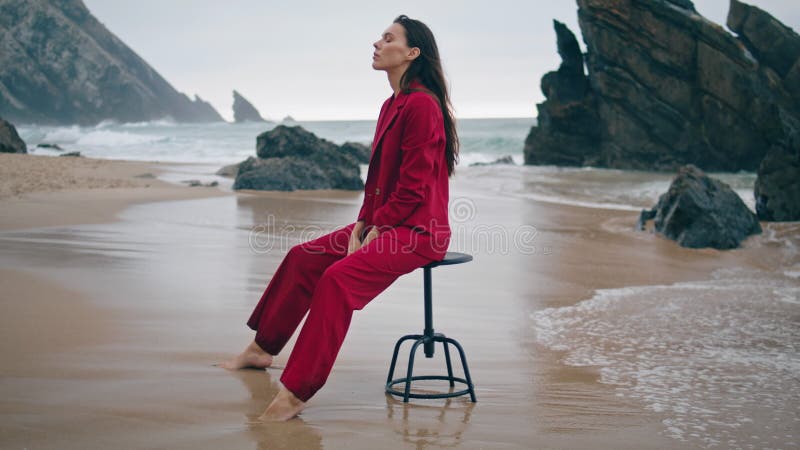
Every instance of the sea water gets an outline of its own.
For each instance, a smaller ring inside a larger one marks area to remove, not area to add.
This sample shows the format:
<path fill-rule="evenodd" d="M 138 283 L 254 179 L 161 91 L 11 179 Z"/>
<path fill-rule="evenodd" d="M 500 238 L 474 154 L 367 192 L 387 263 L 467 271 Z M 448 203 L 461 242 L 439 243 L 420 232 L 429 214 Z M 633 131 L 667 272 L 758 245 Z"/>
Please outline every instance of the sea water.
<path fill-rule="evenodd" d="M 674 174 L 592 168 L 562 168 L 551 166 L 522 166 L 524 141 L 532 125 L 536 123 L 534 118 L 512 118 L 508 119 L 464 119 L 457 121 L 461 147 L 459 169 L 478 163 L 488 163 L 504 156 L 511 156 L 517 165 L 483 169 L 476 167 L 469 171 L 477 183 L 485 183 L 487 189 L 495 191 L 512 183 L 517 185 L 508 193 L 537 200 L 591 207 L 636 210 L 653 207 L 660 194 L 666 191 Z M 195 163 L 194 168 L 174 168 L 181 174 L 165 177 L 170 181 L 191 176 L 209 176 L 222 166 L 239 162 L 255 154 L 257 135 L 276 127 L 275 123 L 240 123 L 182 124 L 168 121 L 123 124 L 104 122 L 92 127 L 71 126 L 67 127 L 21 126 L 18 131 L 33 154 L 58 155 L 58 151 L 37 147 L 38 144 L 56 144 L 66 151 L 80 151 L 83 156 L 99 158 L 186 163 Z M 328 121 L 306 122 L 294 122 L 320 137 L 338 144 L 349 141 L 370 144 L 375 133 L 375 121 Z M 753 188 L 755 173 L 743 172 L 734 174 L 711 174 L 732 186 L 750 208 L 754 208 Z"/>

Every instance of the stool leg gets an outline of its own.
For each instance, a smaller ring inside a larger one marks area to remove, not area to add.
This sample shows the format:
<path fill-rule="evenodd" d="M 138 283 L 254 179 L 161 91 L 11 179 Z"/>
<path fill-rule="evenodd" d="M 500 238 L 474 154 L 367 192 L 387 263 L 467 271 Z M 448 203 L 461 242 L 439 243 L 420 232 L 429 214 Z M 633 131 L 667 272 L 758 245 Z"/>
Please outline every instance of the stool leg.
<path fill-rule="evenodd" d="M 394 374 L 397 359 L 400 347 L 403 342 L 407 340 L 418 339 L 422 337 L 419 335 L 406 335 L 400 338 L 399 338 L 395 345 L 393 356 L 391 362 L 387 379 L 387 385 L 392 381 Z"/>
<path fill-rule="evenodd" d="M 409 358 L 404 396 L 403 403 L 408 403 L 410 391 L 411 381 L 413 370 L 414 359 L 415 353 L 418 347 L 424 342 L 424 337 L 416 341 L 412 347 Z"/>
<path fill-rule="evenodd" d="M 455 385 L 454 381 L 453 376 L 451 361 L 447 340 L 440 341 L 443 343 L 446 363 L 447 368 L 450 387 L 454 387 Z"/>
<path fill-rule="evenodd" d="M 446 341 L 452 344 L 456 347 L 459 352 L 461 358 L 470 396 L 473 403 L 477 402 L 476 401 L 473 384 L 471 378 L 468 368 L 466 358 L 463 349 L 459 343 L 453 339 L 449 338 L 445 338 Z"/>

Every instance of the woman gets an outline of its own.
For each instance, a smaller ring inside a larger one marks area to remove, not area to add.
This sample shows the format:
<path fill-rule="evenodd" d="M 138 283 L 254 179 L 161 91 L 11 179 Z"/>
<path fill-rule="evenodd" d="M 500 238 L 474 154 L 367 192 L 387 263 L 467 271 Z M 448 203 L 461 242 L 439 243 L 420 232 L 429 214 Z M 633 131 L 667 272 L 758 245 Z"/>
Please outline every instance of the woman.
<path fill-rule="evenodd" d="M 374 44 L 373 69 L 386 71 L 393 94 L 383 104 L 377 125 L 363 203 L 356 222 L 319 238 L 294 246 L 284 258 L 248 321 L 248 326 L 257 332 L 254 340 L 239 356 L 221 365 L 232 370 L 248 367 L 267 368 L 289 339 L 307 312 L 308 316 L 281 377 L 282 388 L 259 419 L 264 420 L 287 420 L 297 415 L 316 391 L 324 385 L 347 331 L 354 310 L 360 310 L 400 276 L 444 257 L 450 240 L 448 217 L 448 179 L 457 161 L 458 141 L 437 47 L 432 32 L 422 23 L 401 14 Z"/>

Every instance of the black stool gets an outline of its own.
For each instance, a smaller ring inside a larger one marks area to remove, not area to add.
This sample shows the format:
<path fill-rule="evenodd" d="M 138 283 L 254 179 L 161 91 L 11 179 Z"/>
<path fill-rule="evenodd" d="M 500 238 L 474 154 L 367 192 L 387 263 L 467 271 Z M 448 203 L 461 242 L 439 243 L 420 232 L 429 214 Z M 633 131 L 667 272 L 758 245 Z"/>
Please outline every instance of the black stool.
<path fill-rule="evenodd" d="M 410 398 L 433 399 L 454 397 L 469 394 L 472 402 L 476 402 L 473 383 L 470 376 L 464 351 L 460 344 L 455 339 L 445 337 L 442 333 L 434 333 L 432 322 L 432 282 L 431 269 L 438 266 L 459 264 L 469 262 L 474 258 L 470 255 L 456 252 L 447 252 L 445 258 L 441 261 L 431 263 L 423 267 L 424 271 L 424 293 L 425 323 L 424 334 L 405 335 L 398 340 L 395 346 L 387 380 L 385 391 L 390 394 L 403 397 L 403 401 L 407 403 Z M 438 375 L 412 376 L 415 352 L 420 345 L 424 345 L 424 353 L 427 358 L 432 358 L 434 354 L 434 342 L 443 342 L 448 376 Z M 456 382 L 464 384 L 466 389 L 454 392 L 433 394 L 419 394 L 410 392 L 411 382 L 418 380 L 444 380 L 449 381 L 449 386 L 454 387 Z M 400 346 L 405 340 L 414 340 L 408 361 L 407 376 L 393 379 L 394 372 Z M 454 345 L 458 351 L 461 359 L 466 379 L 453 376 L 448 344 Z M 397 390 L 392 387 L 400 383 L 405 383 L 405 388 L 403 392 Z"/>

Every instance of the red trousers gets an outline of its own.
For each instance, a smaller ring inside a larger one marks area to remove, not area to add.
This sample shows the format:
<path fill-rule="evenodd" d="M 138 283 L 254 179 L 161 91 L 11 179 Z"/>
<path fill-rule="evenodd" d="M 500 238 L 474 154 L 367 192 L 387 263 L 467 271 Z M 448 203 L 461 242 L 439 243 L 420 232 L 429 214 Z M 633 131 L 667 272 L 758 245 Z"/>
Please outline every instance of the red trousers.
<path fill-rule="evenodd" d="M 375 239 L 352 254 L 347 256 L 349 238 L 355 223 L 323 236 L 292 247 L 279 266 L 246 324 L 256 332 L 255 342 L 266 352 L 275 356 L 281 351 L 308 311 L 307 317 L 280 380 L 286 388 L 302 401 L 308 401 L 325 383 L 347 332 L 354 310 L 360 310 L 401 276 L 433 261 L 429 258 L 412 252 L 401 246 L 390 231 L 382 233 Z"/>

